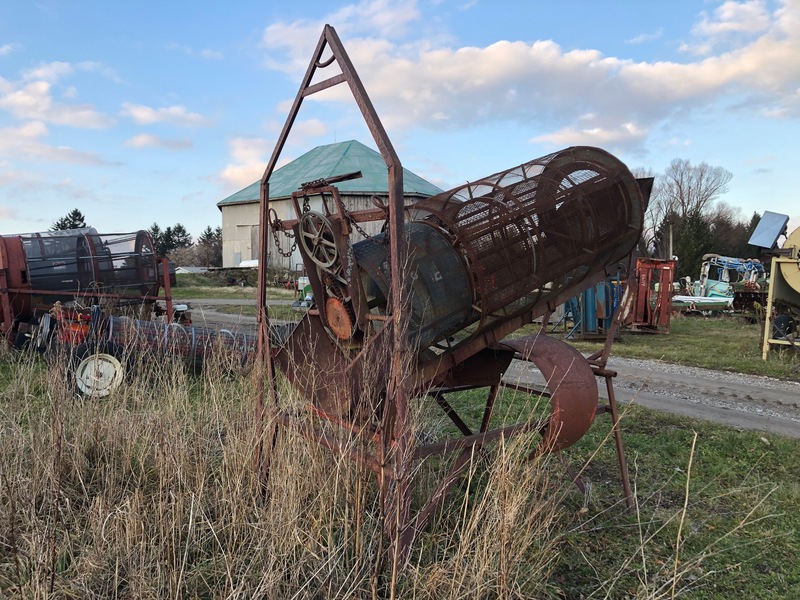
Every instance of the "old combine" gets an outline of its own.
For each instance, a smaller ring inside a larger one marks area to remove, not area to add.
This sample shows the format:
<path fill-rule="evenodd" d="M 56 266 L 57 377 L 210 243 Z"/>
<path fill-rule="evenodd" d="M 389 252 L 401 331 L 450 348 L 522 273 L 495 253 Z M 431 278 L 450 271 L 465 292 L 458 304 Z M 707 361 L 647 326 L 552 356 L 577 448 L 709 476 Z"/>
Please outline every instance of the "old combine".
<path fill-rule="evenodd" d="M 69 355 L 71 379 L 79 393 L 97 397 L 106 397 L 122 383 L 131 354 L 135 353 L 176 354 L 196 361 L 218 349 L 239 354 L 243 361 L 255 351 L 255 338 L 244 334 L 193 327 L 184 308 L 172 304 L 168 261 L 157 257 L 150 234 L 143 230 L 130 233 L 100 234 L 93 228 L 0 236 L 0 334 L 16 349 L 31 348 L 42 353 L 60 350 Z"/>
<path fill-rule="evenodd" d="M 581 439 L 598 413 L 611 412 L 626 502 L 630 496 L 612 380 L 616 374 L 605 367 L 614 331 L 610 331 L 604 350 L 587 359 L 569 345 L 544 335 L 551 312 L 561 303 L 600 281 L 622 261 L 627 264 L 639 238 L 652 180 L 637 180 L 623 163 L 607 152 L 593 147 L 570 147 L 404 207 L 401 164 L 361 82 L 334 29 L 326 25 L 262 179 L 259 278 L 259 365 L 263 368 L 258 395 L 259 418 L 271 411 L 276 428 L 288 428 L 370 469 L 377 476 L 385 531 L 396 566 L 403 564 L 416 532 L 425 527 L 476 453 L 492 441 L 531 432 L 537 425 L 529 421 L 490 428 L 496 398 L 502 386 L 550 397 L 550 417 L 538 427 L 542 437 L 537 452 L 559 452 Z M 388 198 L 374 198 L 375 209 L 356 212 L 343 205 L 335 181 L 359 175 L 343 173 L 340 178 L 305 183 L 294 195 L 295 220 L 270 219 L 269 181 L 304 98 L 343 82 L 347 84 L 387 165 Z M 273 231 L 295 237 L 314 293 L 315 306 L 292 330 L 270 327 L 265 287 Z M 430 402 L 449 418 L 459 435 L 424 444 L 415 438 L 410 423 L 411 402 Z M 419 460 L 451 456 L 450 467 L 431 496 L 419 506 L 411 507 L 412 475 Z M 475 388 L 486 389 L 482 419 L 470 424 L 447 399 L 452 393 Z M 318 420 L 318 427 L 293 411 L 281 412 L 276 367 L 282 372 Z M 547 390 L 507 382 L 503 377 L 514 359 L 531 363 L 548 379 Z M 508 336 L 537 319 L 541 320 L 540 334 L 518 337 Z M 617 328 L 631 304 L 626 292 L 611 328 Z M 383 222 L 382 233 L 364 237 L 363 222 Z M 599 405 L 597 378 L 605 382 L 610 404 Z M 261 468 L 268 474 L 271 445 L 261 447 Z M 323 199 L 320 211 L 308 210 L 311 197 Z"/>

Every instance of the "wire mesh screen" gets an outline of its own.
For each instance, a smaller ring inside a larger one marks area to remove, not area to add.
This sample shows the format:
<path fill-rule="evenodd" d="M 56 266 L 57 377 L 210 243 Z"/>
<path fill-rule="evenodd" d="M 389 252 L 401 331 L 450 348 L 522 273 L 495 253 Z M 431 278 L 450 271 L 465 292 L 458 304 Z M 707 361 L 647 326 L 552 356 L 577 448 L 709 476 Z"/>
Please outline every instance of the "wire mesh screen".
<path fill-rule="evenodd" d="M 126 295 L 154 295 L 158 293 L 158 273 L 155 251 L 151 236 L 145 231 L 115 234 L 98 234 L 94 228 L 24 234 L 20 236 L 26 256 L 31 289 L 43 291 L 62 291 L 68 293 L 110 293 Z"/>
<path fill-rule="evenodd" d="M 636 181 L 624 164 L 603 150 L 589 147 L 573 147 L 538 159 L 427 199 L 415 205 L 417 219 L 423 219 L 447 232 L 473 278 L 474 303 L 485 316 L 509 306 L 524 298 L 527 305 L 600 271 L 607 265 L 622 259 L 633 249 L 641 233 L 644 208 L 642 196 Z"/>

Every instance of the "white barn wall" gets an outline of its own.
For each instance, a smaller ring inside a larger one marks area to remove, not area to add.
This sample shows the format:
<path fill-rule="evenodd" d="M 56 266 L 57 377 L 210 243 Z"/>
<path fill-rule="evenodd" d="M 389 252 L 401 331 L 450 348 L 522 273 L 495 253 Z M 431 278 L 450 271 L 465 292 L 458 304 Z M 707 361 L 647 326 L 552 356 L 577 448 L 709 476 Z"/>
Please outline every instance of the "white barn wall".
<path fill-rule="evenodd" d="M 258 259 L 259 251 L 258 246 L 259 202 L 222 205 L 223 254 L 223 267 L 235 267 L 243 260 Z M 299 250 L 295 249 L 291 257 L 286 257 L 275 251 L 273 234 L 269 232 L 270 252 L 270 268 L 290 271 L 302 266 L 302 260 Z M 375 208 L 371 200 L 372 196 L 343 194 L 342 199 L 347 210 L 355 212 Z M 274 209 L 281 220 L 294 220 L 296 216 L 291 199 L 282 199 L 270 201 L 270 208 Z M 383 221 L 360 223 L 361 228 L 371 236 L 380 232 Z M 279 232 L 278 237 L 282 253 L 288 253 L 295 240 Z M 310 210 L 322 212 L 322 203 L 319 197 L 312 197 L 309 202 Z M 406 196 L 406 205 L 420 200 L 423 196 Z M 354 242 L 363 238 L 355 229 L 351 237 Z"/>

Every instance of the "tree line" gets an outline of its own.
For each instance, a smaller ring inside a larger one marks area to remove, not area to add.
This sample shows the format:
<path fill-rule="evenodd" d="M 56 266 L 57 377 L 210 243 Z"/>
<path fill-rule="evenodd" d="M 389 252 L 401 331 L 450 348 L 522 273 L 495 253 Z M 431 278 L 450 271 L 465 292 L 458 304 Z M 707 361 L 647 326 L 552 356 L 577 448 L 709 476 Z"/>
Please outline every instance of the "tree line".
<path fill-rule="evenodd" d="M 643 169 L 633 170 L 637 177 L 654 177 L 654 187 L 645 216 L 645 228 L 639 247 L 640 255 L 665 259 L 674 256 L 678 257 L 676 277 L 699 278 L 703 255 L 712 253 L 737 258 L 757 258 L 758 249 L 749 246 L 748 242 L 761 217 L 757 212 L 749 218 L 742 217 L 740 209 L 729 205 L 720 199 L 729 189 L 732 174 L 722 167 L 709 165 L 705 162 L 694 165 L 689 160 L 673 159 L 662 175 Z"/>
<path fill-rule="evenodd" d="M 178 266 L 222 266 L 222 231 L 221 227 L 212 228 L 207 226 L 195 242 L 183 224 L 177 223 L 163 229 L 155 222 L 147 229 L 153 240 L 157 257 L 167 257 Z M 52 224 L 51 230 L 62 230 L 77 229 L 89 227 L 85 217 L 79 209 L 75 208 Z"/>
<path fill-rule="evenodd" d="M 182 224 L 177 223 L 162 230 L 155 221 L 148 230 L 152 237 L 159 256 L 166 256 L 178 266 L 202 266 L 206 267 L 217 266 L 222 267 L 222 228 L 218 226 L 213 229 L 209 226 L 205 228 L 194 243 L 191 236 Z"/>
<path fill-rule="evenodd" d="M 693 164 L 688 160 L 675 158 L 661 175 L 646 169 L 633 169 L 636 177 L 654 177 L 654 187 L 645 216 L 645 229 L 639 245 L 639 255 L 655 258 L 678 257 L 676 277 L 699 277 L 703 255 L 711 253 L 738 258 L 754 258 L 758 250 L 748 245 L 748 241 L 760 219 L 760 215 L 756 212 L 748 219 L 742 217 L 740 209 L 729 205 L 720 199 L 729 189 L 732 174 L 724 168 L 706 163 Z M 207 227 L 195 242 L 182 224 L 177 223 L 164 229 L 154 222 L 148 230 L 153 238 L 159 256 L 167 256 L 177 264 L 184 266 L 222 266 L 222 229 Z M 87 226 L 84 217 L 77 208 L 52 224 L 52 229 L 67 229 Z"/>

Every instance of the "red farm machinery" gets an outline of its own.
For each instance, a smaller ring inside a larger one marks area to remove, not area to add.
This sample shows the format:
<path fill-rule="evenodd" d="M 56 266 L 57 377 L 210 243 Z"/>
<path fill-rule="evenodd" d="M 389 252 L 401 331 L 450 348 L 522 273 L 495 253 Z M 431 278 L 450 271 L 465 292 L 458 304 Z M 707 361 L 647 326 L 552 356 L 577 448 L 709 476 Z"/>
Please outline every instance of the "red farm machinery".
<path fill-rule="evenodd" d="M 10 346 L 20 349 L 29 348 L 45 354 L 64 349 L 70 356 L 71 375 L 78 392 L 95 397 L 106 397 L 121 384 L 126 370 L 126 357 L 135 352 L 173 353 L 197 360 L 220 346 L 242 354 L 242 361 L 255 350 L 255 338 L 249 335 L 192 327 L 187 312 L 172 304 L 170 272 L 167 259 L 158 259 L 150 233 L 143 230 L 130 233 L 100 234 L 93 228 L 0 236 L 0 332 Z"/>
<path fill-rule="evenodd" d="M 544 334 L 551 314 L 559 304 L 605 279 L 609 270 L 629 259 L 640 237 L 652 180 L 637 180 L 623 163 L 607 152 L 593 147 L 570 147 L 406 206 L 403 199 L 403 168 L 365 90 L 334 29 L 326 25 L 262 179 L 259 276 L 258 416 L 276 428 L 262 439 L 273 440 L 278 428 L 287 428 L 367 467 L 377 477 L 385 531 L 395 564 L 403 564 L 417 531 L 426 526 L 474 457 L 493 441 L 539 430 L 542 437 L 537 452 L 560 452 L 582 438 L 598 413 L 611 413 L 626 501 L 631 502 L 612 380 L 616 373 L 605 368 L 612 337 L 631 309 L 630 294 L 624 293 L 603 350 L 587 358 L 567 344 Z M 295 219 L 280 221 L 270 209 L 269 181 L 304 99 L 338 84 L 347 84 L 387 165 L 388 197 L 374 199 L 374 209 L 356 211 L 344 204 L 335 183 L 360 175 L 346 172 L 335 178 L 305 183 L 293 196 Z M 292 236 L 302 255 L 316 304 L 294 328 L 271 327 L 265 292 L 273 234 Z M 502 386 L 550 398 L 550 417 L 537 426 L 528 421 L 491 428 L 495 401 Z M 425 444 L 414 438 L 409 423 L 412 405 L 426 401 L 443 412 L 459 434 Z M 432 456 L 450 460 L 450 467 L 433 494 L 416 507 L 411 500 L 416 465 Z M 477 388 L 486 390 L 481 418 L 473 424 L 447 400 L 454 393 Z M 533 364 L 549 381 L 545 390 L 507 382 L 503 377 L 514 360 Z M 312 423 L 295 411 L 281 409 L 277 370 L 284 375 L 315 419 Z M 271 445 L 262 443 L 259 465 L 268 476 Z M 362 223 L 383 222 L 382 233 L 365 237 Z M 512 333 L 539 320 L 538 333 L 516 337 Z M 598 380 L 606 385 L 609 405 L 599 403 Z M 321 210 L 310 210 L 307 198 L 321 198 Z M 628 285 L 635 285 L 634 269 L 629 269 Z"/>

